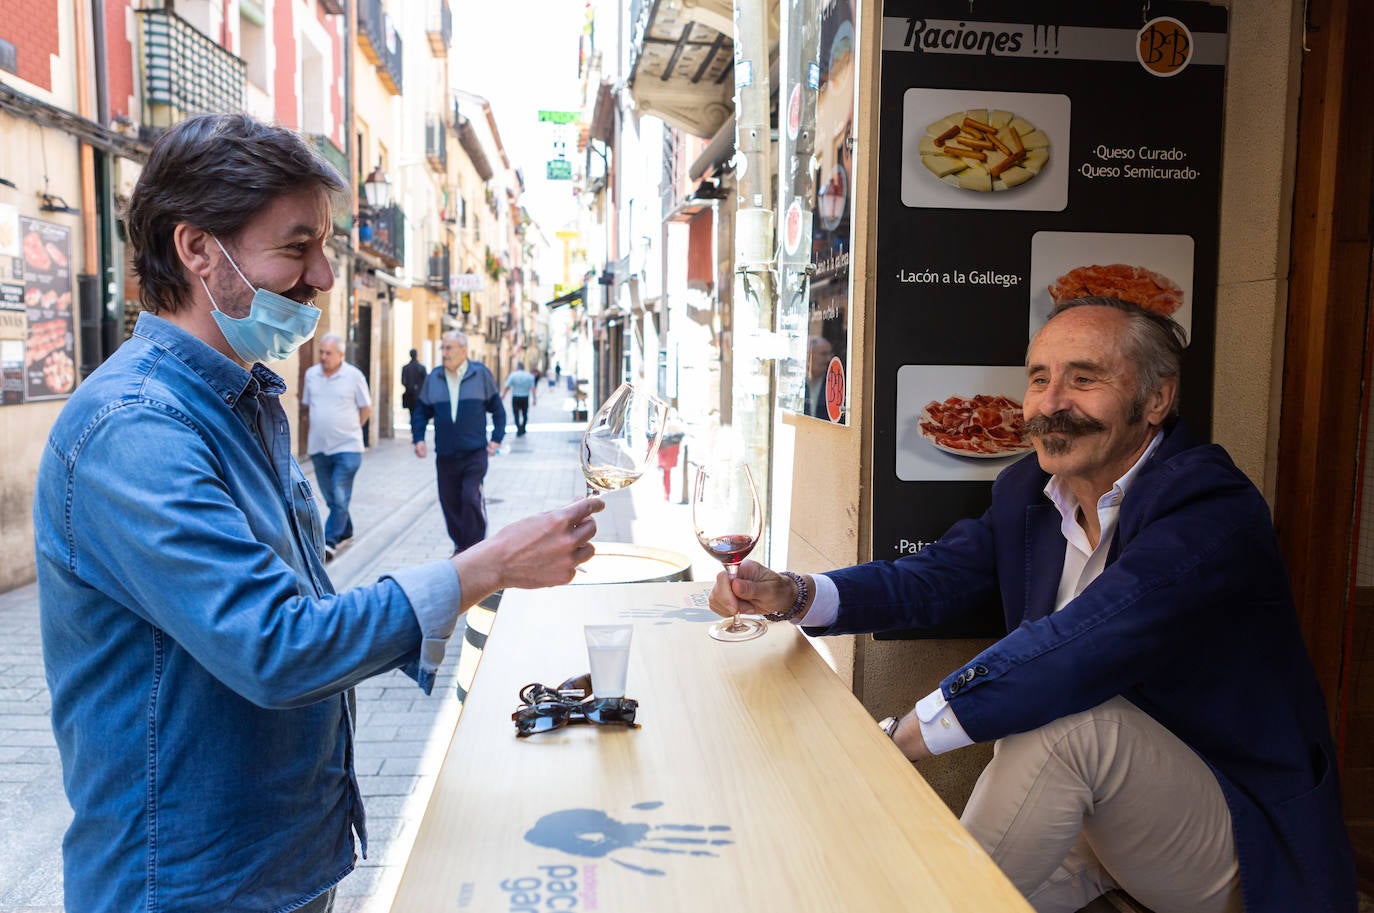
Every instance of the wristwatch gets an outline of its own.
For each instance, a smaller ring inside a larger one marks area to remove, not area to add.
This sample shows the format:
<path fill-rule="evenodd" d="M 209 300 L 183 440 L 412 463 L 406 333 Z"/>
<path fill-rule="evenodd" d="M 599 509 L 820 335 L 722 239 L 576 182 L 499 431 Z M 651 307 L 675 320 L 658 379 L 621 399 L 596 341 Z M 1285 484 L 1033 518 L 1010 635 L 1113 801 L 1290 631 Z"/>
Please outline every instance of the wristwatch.
<path fill-rule="evenodd" d="M 895 735 L 901 718 L 897 716 L 890 716 L 880 721 L 879 726 L 888 737 L 895 740 Z"/>

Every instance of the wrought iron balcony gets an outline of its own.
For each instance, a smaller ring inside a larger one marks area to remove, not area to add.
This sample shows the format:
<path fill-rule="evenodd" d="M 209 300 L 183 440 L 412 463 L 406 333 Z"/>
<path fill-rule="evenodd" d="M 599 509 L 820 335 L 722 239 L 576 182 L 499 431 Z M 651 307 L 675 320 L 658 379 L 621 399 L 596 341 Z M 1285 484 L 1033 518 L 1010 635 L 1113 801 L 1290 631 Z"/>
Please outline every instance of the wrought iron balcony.
<path fill-rule="evenodd" d="M 364 205 L 360 207 L 359 220 L 359 248 L 379 257 L 392 268 L 403 264 L 405 257 L 405 222 L 404 213 L 398 205 L 393 204 L 376 210 Z"/>
<path fill-rule="evenodd" d="M 349 168 L 346 156 L 330 138 L 321 134 L 312 134 L 309 138 L 322 157 L 336 169 L 346 182 Z M 337 231 L 347 234 L 351 231 L 353 220 L 351 212 L 351 199 L 333 207 L 332 224 Z"/>
<path fill-rule="evenodd" d="M 241 111 L 244 107 L 245 63 L 196 30 L 190 23 L 167 9 L 138 10 L 143 46 L 144 124 L 155 131 L 160 131 L 192 115 L 200 113 Z"/>
<path fill-rule="evenodd" d="M 426 33 L 432 56 L 438 58 L 446 57 L 451 44 L 452 34 L 452 14 L 447 0 L 431 0 Z"/>
<path fill-rule="evenodd" d="M 376 67 L 378 77 L 391 94 L 401 95 L 403 86 L 402 51 L 402 41 L 388 14 L 382 8 L 381 0 L 358 0 L 358 44 L 365 57 Z"/>
<path fill-rule="evenodd" d="M 450 281 L 450 250 L 448 244 L 434 244 L 431 249 L 426 283 L 426 287 L 432 291 L 439 292 L 448 290 Z"/>
<path fill-rule="evenodd" d="M 431 168 L 441 176 L 447 173 L 447 129 L 440 115 L 429 115 L 426 120 L 425 141 L 426 159 Z"/>

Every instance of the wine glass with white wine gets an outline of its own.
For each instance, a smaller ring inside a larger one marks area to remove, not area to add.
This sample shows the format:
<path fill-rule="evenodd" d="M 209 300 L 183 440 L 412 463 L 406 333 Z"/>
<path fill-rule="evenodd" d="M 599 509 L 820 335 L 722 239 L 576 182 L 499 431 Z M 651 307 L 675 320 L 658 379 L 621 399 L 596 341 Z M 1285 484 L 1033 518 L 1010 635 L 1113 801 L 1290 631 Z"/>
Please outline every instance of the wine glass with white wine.
<path fill-rule="evenodd" d="M 591 420 L 583 436 L 581 451 L 581 465 L 587 484 L 587 497 L 627 487 L 638 479 L 655 460 L 667 415 L 667 405 L 654 395 L 636 388 L 628 382 L 620 385 L 603 404 Z"/>

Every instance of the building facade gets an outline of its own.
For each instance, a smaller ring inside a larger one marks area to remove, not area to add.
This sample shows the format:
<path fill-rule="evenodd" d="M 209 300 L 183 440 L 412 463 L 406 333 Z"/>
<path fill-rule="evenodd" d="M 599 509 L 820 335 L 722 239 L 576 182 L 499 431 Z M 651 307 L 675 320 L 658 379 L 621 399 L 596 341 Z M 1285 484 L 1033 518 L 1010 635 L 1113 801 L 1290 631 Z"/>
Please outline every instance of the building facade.
<path fill-rule="evenodd" d="M 243 111 L 303 133 L 352 185 L 336 206 L 328 252 L 337 282 L 315 301 L 323 311 L 318 333 L 337 333 L 347 341 L 347 357 L 367 375 L 377 407 L 367 430 L 369 441 L 390 436 L 401 413 L 399 371 L 412 347 L 434 365 L 441 332 L 459 325 L 480 332 L 483 360 L 511 352 L 530 296 L 517 293 L 509 278 L 520 251 L 518 176 L 504 154 L 490 109 L 480 113 L 485 138 L 464 144 L 468 113 L 459 109 L 451 79 L 453 17 L 447 0 L 177 0 L 85 0 L 44 4 L 1 1 L 0 5 L 0 281 L 0 367 L 4 380 L 0 420 L 7 431 L 0 446 L 0 590 L 33 581 L 31 485 L 48 431 L 68 394 L 126 339 L 141 307 L 119 217 L 159 132 L 194 113 Z M 311 343 L 274 368 L 289 381 L 283 405 L 296 416 L 301 449 L 308 429 L 296 397 L 305 370 L 316 358 Z M 457 287 L 463 270 L 490 277 L 475 315 L 465 311 Z M 468 146 L 501 166 L 463 171 Z"/>

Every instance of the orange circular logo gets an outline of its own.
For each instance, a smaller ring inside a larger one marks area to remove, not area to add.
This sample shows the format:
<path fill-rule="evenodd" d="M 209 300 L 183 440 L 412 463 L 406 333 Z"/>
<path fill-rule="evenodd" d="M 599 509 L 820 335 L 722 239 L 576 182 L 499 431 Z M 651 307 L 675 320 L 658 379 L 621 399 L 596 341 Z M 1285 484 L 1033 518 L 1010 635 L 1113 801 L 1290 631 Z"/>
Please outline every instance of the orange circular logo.
<path fill-rule="evenodd" d="M 1176 75 L 1188 66 L 1192 56 L 1193 44 L 1191 34 L 1183 23 L 1171 17 L 1160 17 L 1150 21 L 1138 32 L 1136 49 L 1138 61 L 1152 75 L 1166 77 Z"/>
<path fill-rule="evenodd" d="M 843 364 L 838 357 L 832 357 L 828 365 L 825 386 L 825 396 L 827 416 L 831 422 L 838 422 L 842 413 L 845 397 L 845 380 Z"/>

